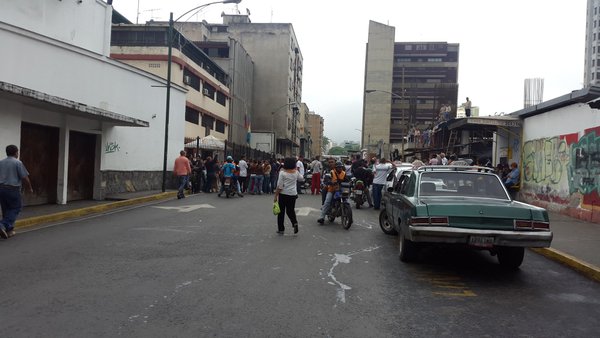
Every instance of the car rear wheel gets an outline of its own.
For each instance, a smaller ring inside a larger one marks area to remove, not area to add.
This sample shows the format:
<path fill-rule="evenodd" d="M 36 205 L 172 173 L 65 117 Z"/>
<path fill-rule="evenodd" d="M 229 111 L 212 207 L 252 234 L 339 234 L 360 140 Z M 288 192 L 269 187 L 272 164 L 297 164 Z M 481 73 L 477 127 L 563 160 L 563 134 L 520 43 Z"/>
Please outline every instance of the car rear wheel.
<path fill-rule="evenodd" d="M 381 210 L 379 217 L 379 224 L 383 232 L 388 235 L 398 235 L 398 234 L 393 225 L 387 214 L 387 212 L 384 208 L 384 210 Z"/>
<path fill-rule="evenodd" d="M 399 257 L 402 262 L 411 262 L 417 259 L 418 252 L 418 248 L 417 243 L 411 241 L 407 239 L 401 231 L 399 237 Z"/>
<path fill-rule="evenodd" d="M 498 250 L 498 259 L 501 266 L 507 269 L 515 270 L 519 268 L 523 261 L 524 257 L 524 247 L 499 247 Z"/>

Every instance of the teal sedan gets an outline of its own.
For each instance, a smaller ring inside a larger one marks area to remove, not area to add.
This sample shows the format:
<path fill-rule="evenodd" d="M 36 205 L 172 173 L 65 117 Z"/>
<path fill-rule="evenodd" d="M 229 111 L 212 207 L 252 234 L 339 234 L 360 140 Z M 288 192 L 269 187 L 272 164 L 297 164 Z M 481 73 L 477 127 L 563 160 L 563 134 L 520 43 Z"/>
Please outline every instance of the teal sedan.
<path fill-rule="evenodd" d="M 553 237 L 549 224 L 548 214 L 545 209 L 512 200 L 499 177 L 488 168 L 467 166 L 428 166 L 413 170 L 405 170 L 383 196 L 379 221 L 381 229 L 387 234 L 399 236 L 399 256 L 402 261 L 409 262 L 416 259 L 420 248 L 425 245 L 436 245 L 447 244 L 462 245 L 481 250 L 488 250 L 493 255 L 497 255 L 500 264 L 510 269 L 517 269 L 522 264 L 525 247 L 549 247 Z"/>

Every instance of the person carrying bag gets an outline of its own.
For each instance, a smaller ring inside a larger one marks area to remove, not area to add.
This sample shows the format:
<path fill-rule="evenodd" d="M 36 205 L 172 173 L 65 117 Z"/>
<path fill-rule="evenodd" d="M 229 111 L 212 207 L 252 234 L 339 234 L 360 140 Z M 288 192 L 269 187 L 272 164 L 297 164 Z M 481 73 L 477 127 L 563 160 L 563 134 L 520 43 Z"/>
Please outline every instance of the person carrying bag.
<path fill-rule="evenodd" d="M 294 234 L 298 233 L 298 224 L 295 212 L 295 204 L 298 196 L 297 189 L 297 182 L 301 182 L 305 180 L 296 169 L 296 159 L 292 158 L 286 158 L 284 161 L 283 170 L 280 171 L 277 183 L 277 187 L 275 191 L 274 202 L 278 204 L 280 211 L 277 215 L 277 223 L 278 227 L 277 234 L 283 235 L 285 230 L 284 226 L 285 214 L 287 214 L 291 222 L 294 229 Z M 274 205 L 274 214 L 276 209 Z"/>

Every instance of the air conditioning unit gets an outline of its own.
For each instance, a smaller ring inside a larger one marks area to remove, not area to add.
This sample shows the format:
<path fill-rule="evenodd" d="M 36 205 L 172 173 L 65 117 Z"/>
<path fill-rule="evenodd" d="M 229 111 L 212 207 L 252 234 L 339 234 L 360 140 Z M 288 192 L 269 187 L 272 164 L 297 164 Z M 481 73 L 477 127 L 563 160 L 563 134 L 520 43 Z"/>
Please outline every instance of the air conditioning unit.
<path fill-rule="evenodd" d="M 191 84 L 191 77 L 188 75 L 184 75 L 183 80 L 184 84 L 189 85 Z"/>
<path fill-rule="evenodd" d="M 203 88 L 203 94 L 207 96 L 211 95 L 209 94 L 209 90 L 207 88 Z"/>

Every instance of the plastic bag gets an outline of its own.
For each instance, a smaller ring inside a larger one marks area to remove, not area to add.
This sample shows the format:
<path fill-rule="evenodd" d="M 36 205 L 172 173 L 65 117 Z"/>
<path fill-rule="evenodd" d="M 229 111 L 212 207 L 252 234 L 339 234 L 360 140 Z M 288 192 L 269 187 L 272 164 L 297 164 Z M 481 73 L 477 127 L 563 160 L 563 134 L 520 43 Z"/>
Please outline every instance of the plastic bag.
<path fill-rule="evenodd" d="M 274 202 L 273 207 L 273 214 L 276 215 L 277 215 L 281 212 L 278 202 Z"/>

